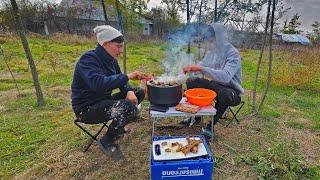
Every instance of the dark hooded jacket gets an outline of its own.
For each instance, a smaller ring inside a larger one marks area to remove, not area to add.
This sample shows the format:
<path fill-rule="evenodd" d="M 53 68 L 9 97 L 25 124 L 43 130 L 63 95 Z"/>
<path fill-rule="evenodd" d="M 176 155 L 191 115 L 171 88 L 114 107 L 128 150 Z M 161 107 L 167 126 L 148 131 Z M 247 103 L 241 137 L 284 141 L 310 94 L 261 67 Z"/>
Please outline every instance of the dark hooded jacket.
<path fill-rule="evenodd" d="M 89 51 L 83 54 L 77 63 L 75 68 L 74 75 L 71 87 L 72 91 L 71 97 L 72 101 L 72 107 L 75 112 L 78 112 L 82 109 L 86 107 L 94 104 L 102 100 L 111 99 L 112 90 L 119 88 L 121 92 L 125 93 L 133 88 L 128 84 L 128 76 L 122 73 L 118 64 L 117 60 L 112 57 L 103 47 L 98 44 L 95 50 Z"/>

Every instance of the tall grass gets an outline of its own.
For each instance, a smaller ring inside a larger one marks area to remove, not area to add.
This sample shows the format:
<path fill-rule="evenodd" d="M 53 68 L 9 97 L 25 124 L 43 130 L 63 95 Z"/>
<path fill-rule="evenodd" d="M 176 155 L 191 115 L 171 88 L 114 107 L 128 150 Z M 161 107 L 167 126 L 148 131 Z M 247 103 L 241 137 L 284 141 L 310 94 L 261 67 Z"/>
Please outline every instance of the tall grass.
<path fill-rule="evenodd" d="M 64 33 L 54 33 L 50 38 L 52 42 L 58 43 L 62 43 L 65 44 L 65 42 L 69 42 L 67 43 L 71 45 L 74 44 L 74 45 L 81 44 L 89 44 L 94 43 L 96 42 L 96 38 L 95 38 L 94 34 L 93 34 L 89 36 L 82 36 L 74 34 L 72 35 Z"/>
<path fill-rule="evenodd" d="M 313 47 L 296 47 L 290 52 L 285 55 L 283 53 L 282 56 L 287 56 L 280 59 L 277 65 L 274 66 L 273 79 L 273 83 L 278 86 L 293 87 L 299 89 L 306 89 L 320 91 L 319 86 L 316 86 L 317 82 L 319 79 L 320 62 L 319 61 L 320 53 L 320 49 L 317 45 Z"/>

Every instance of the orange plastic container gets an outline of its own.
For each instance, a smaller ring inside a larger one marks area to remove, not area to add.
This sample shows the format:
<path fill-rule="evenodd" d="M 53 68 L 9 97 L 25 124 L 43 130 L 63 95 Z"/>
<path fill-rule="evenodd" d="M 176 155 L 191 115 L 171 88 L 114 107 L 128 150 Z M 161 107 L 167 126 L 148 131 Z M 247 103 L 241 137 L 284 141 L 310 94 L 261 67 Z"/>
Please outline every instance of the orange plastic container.
<path fill-rule="evenodd" d="M 185 95 L 187 98 L 188 102 L 194 105 L 201 106 L 206 106 L 211 105 L 214 99 L 217 95 L 216 92 L 213 91 L 208 89 L 202 88 L 193 88 L 195 89 L 190 89 L 185 91 Z"/>

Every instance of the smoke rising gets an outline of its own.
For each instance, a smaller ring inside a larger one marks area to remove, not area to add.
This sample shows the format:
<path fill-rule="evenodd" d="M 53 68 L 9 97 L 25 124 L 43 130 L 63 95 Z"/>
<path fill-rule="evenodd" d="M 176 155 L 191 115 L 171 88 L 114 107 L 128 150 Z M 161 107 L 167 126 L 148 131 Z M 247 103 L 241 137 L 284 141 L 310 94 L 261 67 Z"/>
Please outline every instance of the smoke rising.
<path fill-rule="evenodd" d="M 182 70 L 185 66 L 197 63 L 198 56 L 194 52 L 196 48 L 199 52 L 198 43 L 202 42 L 212 36 L 212 31 L 209 31 L 210 26 L 203 24 L 191 24 L 179 29 L 173 33 L 169 34 L 167 38 L 168 42 L 168 46 L 165 53 L 165 57 L 163 61 L 163 65 L 166 72 L 160 78 L 173 77 L 178 78 L 179 81 L 184 81 L 187 77 L 184 75 Z M 191 48 L 191 53 L 187 52 L 188 48 L 188 43 L 194 48 Z M 203 47 L 201 47 L 199 51 L 203 52 Z"/>

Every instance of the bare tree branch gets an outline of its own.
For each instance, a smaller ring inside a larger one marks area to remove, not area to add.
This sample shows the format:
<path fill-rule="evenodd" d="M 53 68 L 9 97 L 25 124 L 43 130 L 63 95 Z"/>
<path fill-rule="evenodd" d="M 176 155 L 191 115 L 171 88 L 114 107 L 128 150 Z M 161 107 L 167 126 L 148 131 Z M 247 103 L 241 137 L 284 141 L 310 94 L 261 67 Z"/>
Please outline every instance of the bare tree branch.
<path fill-rule="evenodd" d="M 263 104 L 267 95 L 269 89 L 271 84 L 272 72 L 272 63 L 273 59 L 272 50 L 272 39 L 274 24 L 275 14 L 276 4 L 276 0 L 273 0 L 272 12 L 271 19 L 271 24 L 269 40 L 269 63 L 268 74 L 267 85 L 261 101 L 258 109 L 258 113 L 260 112 L 263 106 Z"/>
<path fill-rule="evenodd" d="M 30 67 L 36 92 L 37 100 L 39 106 L 44 106 L 45 104 L 44 98 L 43 95 L 39 81 L 38 76 L 37 70 L 30 50 L 29 45 L 24 32 L 24 28 L 22 24 L 21 19 L 19 12 L 18 6 L 17 5 L 16 0 L 10 0 L 11 2 L 12 7 L 15 20 L 16 24 L 16 30 L 19 36 L 23 45 L 24 50 L 28 60 L 29 66 Z"/>
<path fill-rule="evenodd" d="M 260 70 L 261 63 L 264 51 L 265 45 L 266 47 L 266 42 L 268 34 L 269 24 L 270 18 L 271 0 L 268 0 L 268 5 L 266 21 L 264 34 L 263 43 L 261 48 L 260 55 L 258 60 L 256 73 L 255 78 L 253 93 L 253 102 L 252 109 L 253 113 L 256 113 L 256 100 L 257 86 Z"/>
<path fill-rule="evenodd" d="M 9 65 L 7 61 L 7 59 L 4 54 L 4 52 L 0 44 L 0 53 L 3 57 L 5 63 L 8 69 L 15 84 L 16 88 L 18 92 L 18 96 L 20 97 L 21 95 L 17 82 L 13 74 Z"/>

